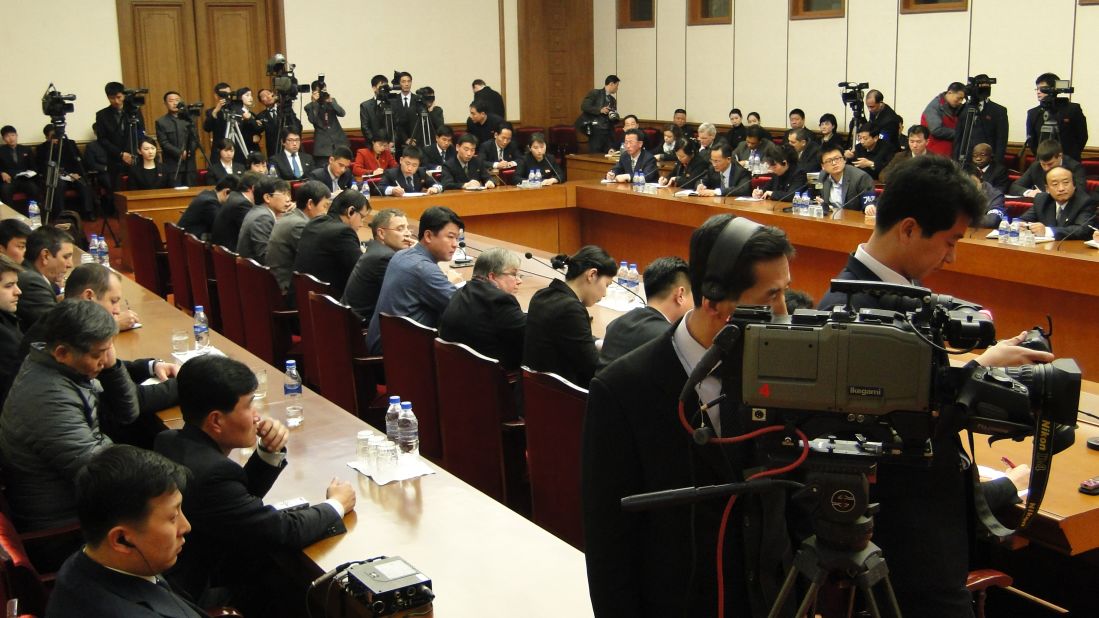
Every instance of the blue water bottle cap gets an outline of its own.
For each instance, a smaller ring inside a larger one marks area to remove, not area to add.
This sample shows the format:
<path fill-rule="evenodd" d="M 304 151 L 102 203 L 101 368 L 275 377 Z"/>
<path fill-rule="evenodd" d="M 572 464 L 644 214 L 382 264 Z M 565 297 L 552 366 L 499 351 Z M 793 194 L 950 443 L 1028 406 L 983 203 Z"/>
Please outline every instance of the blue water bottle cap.
<path fill-rule="evenodd" d="M 400 404 L 402 409 L 412 409 L 412 402 L 408 401 L 404 401 Z"/>
<path fill-rule="evenodd" d="M 391 405 L 396 404 L 400 405 L 400 400 L 399 396 L 390 396 L 389 398 L 389 402 Z"/>
<path fill-rule="evenodd" d="M 296 368 L 296 361 L 292 360 L 287 360 L 286 362 L 286 366 L 288 369 L 291 368 Z"/>
<path fill-rule="evenodd" d="M 196 305 L 194 309 L 195 313 L 202 312 L 204 311 L 204 307 L 201 305 Z"/>

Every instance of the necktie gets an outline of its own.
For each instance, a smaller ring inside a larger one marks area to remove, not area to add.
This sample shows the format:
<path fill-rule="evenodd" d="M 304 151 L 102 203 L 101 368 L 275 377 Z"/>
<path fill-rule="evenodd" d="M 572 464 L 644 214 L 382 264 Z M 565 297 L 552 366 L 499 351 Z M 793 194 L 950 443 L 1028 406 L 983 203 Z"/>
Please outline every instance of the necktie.
<path fill-rule="evenodd" d="M 413 184 L 412 178 L 411 176 L 407 176 L 405 177 L 407 186 L 409 191 L 415 191 L 415 188 Z"/>
<path fill-rule="evenodd" d="M 464 173 L 468 180 L 469 175 L 468 171 L 468 167 L 466 163 L 462 163 L 462 168 Z"/>
<path fill-rule="evenodd" d="M 299 164 L 298 157 L 297 153 L 293 153 L 291 156 L 292 169 L 295 177 L 301 177 L 301 168 Z"/>
<path fill-rule="evenodd" d="M 498 147 L 498 161 L 504 161 L 504 156 L 503 151 L 502 149 Z"/>
<path fill-rule="evenodd" d="M 721 178 L 722 188 L 724 194 L 724 190 L 728 188 L 728 170 L 724 173 L 722 173 Z"/>
<path fill-rule="evenodd" d="M 405 108 L 409 108 L 409 98 L 406 94 L 403 98 L 403 104 Z"/>

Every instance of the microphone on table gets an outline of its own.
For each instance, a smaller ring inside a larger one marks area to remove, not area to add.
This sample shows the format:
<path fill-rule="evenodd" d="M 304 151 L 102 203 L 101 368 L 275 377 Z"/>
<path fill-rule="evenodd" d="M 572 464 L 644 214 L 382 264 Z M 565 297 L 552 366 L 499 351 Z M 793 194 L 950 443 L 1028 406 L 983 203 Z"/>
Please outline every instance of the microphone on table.
<path fill-rule="evenodd" d="M 529 251 L 524 253 L 524 258 L 535 261 L 540 264 L 550 269 L 556 275 L 561 273 L 549 263 L 542 260 L 536 257 Z M 537 274 L 529 271 L 521 270 L 521 272 L 528 273 L 537 276 L 545 277 L 545 275 Z M 553 278 L 557 278 L 555 275 Z"/>
<path fill-rule="evenodd" d="M 873 189 L 872 191 L 859 193 L 850 198 L 843 203 L 839 208 L 833 209 L 832 216 L 833 218 L 837 218 L 837 213 L 847 209 L 847 206 L 859 199 L 867 196 L 873 193 Z M 827 202 L 824 203 L 827 205 Z"/>
<path fill-rule="evenodd" d="M 690 185 L 700 179 L 705 175 L 709 173 L 713 170 L 712 164 L 707 164 L 706 168 L 704 169 L 693 177 L 684 182 L 679 186 L 686 189 L 691 190 Z"/>
<path fill-rule="evenodd" d="M 723 192 L 721 201 L 724 206 L 725 203 L 725 199 L 734 193 L 738 191 L 746 185 L 750 185 L 753 179 L 749 174 L 749 178 L 732 188 L 728 190 L 728 194 Z"/>
<path fill-rule="evenodd" d="M 1090 229 L 1092 221 L 1099 215 L 1099 212 L 1093 214 L 1081 225 Z M 1062 244 L 1069 239 L 1067 235 L 1059 241 L 1054 248 L 1054 251 L 1060 251 Z"/>

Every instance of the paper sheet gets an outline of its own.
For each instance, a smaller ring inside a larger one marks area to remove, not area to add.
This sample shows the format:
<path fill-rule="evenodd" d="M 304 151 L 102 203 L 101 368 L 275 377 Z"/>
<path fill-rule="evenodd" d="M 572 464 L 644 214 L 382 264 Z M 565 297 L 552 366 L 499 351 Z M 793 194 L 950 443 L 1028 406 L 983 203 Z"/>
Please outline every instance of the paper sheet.
<path fill-rule="evenodd" d="M 371 478 L 377 485 L 385 485 L 391 482 L 407 480 L 436 473 L 422 458 L 402 455 L 396 469 L 390 472 L 383 474 L 376 471 L 368 475 L 360 461 L 347 462 L 347 466 Z"/>

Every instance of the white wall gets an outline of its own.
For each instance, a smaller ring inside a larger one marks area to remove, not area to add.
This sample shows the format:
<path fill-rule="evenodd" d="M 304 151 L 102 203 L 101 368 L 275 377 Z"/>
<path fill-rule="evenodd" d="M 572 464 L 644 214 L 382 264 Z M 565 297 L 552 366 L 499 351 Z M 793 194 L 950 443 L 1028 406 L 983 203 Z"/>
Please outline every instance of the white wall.
<path fill-rule="evenodd" d="M 358 126 L 357 106 L 369 93 L 369 78 L 378 72 L 388 75 L 395 69 L 410 71 L 414 77 L 414 87 L 432 85 L 448 122 L 462 122 L 468 115 L 472 79 L 481 78 L 506 97 L 509 119 L 520 120 L 517 0 L 503 0 L 506 88 L 502 88 L 499 12 L 499 0 L 402 0 L 399 12 L 390 0 L 285 0 L 287 57 L 298 65 L 299 77 L 310 80 L 323 71 L 332 91 L 348 112 L 343 124 L 348 129 Z M 68 134 L 79 141 L 91 139 L 95 111 L 107 105 L 102 86 L 109 81 L 121 81 L 122 73 L 116 4 L 114 0 L 50 0 L 43 2 L 8 0 L 4 4 L 7 32 L 5 57 L 0 75 L 5 91 L 0 100 L 0 124 L 12 124 L 19 130 L 22 142 L 38 143 L 48 118 L 41 114 L 40 97 L 52 80 L 63 92 L 77 94 L 76 110 L 68 119 Z M 410 35 L 409 22 L 415 23 L 414 35 Z"/>
<path fill-rule="evenodd" d="M 635 113 L 644 119 L 669 120 L 675 107 L 686 107 L 690 122 L 725 122 L 730 107 L 759 112 L 766 127 L 786 126 L 788 109 L 801 107 L 814 128 L 821 113 L 832 112 L 843 122 L 850 116 L 840 102 L 838 81 L 869 81 L 910 125 L 918 122 L 925 105 L 952 81 L 964 81 L 967 76 L 985 73 L 999 79 L 991 97 L 1008 108 L 1012 142 L 1025 139 L 1025 111 L 1036 104 L 1032 85 L 1038 74 L 1051 70 L 1077 87 L 1072 98 L 1099 119 L 1099 29 L 1099 6 L 1079 6 L 1076 0 L 1042 0 L 1040 22 L 1053 33 L 1039 43 L 1019 43 L 1016 34 L 1032 27 L 1038 17 L 1033 0 L 969 0 L 969 11 L 899 15 L 897 0 L 848 0 L 845 18 L 790 21 L 785 0 L 733 0 L 733 25 L 687 27 L 683 0 L 657 0 L 655 29 L 620 29 L 611 37 L 615 21 L 614 0 L 594 0 L 596 41 L 594 63 L 598 82 L 610 71 L 622 77 L 619 100 L 622 114 Z M 1093 130 L 1090 145 L 1099 147 L 1099 130 Z M 673 68 L 683 59 L 685 81 Z"/>

